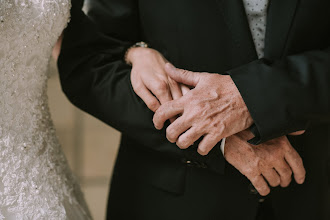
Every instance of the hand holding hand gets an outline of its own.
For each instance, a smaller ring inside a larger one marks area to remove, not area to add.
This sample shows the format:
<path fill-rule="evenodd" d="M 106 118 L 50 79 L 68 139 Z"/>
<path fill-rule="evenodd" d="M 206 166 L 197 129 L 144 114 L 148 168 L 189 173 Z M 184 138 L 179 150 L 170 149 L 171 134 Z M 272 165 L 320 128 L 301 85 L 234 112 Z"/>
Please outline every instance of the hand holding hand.
<path fill-rule="evenodd" d="M 198 147 L 198 152 L 202 155 L 206 155 L 222 138 L 230 136 L 248 128 L 252 125 L 253 121 L 247 108 L 240 94 L 230 76 L 224 75 L 205 73 L 198 73 L 177 69 L 168 63 L 165 67 L 167 74 L 176 81 L 190 86 L 195 87 L 182 97 L 176 100 L 163 104 L 159 107 L 154 116 L 154 124 L 157 129 L 162 129 L 165 121 L 175 116 L 182 115 L 167 128 L 167 139 L 172 143 L 176 142 L 181 149 L 186 149 L 202 136 L 205 136 Z"/>
<path fill-rule="evenodd" d="M 154 111 L 154 112 L 158 109 L 160 105 L 172 100 L 180 98 L 182 96 L 182 92 L 185 92 L 189 90 L 189 88 L 178 83 L 168 76 L 164 69 L 165 63 L 167 62 L 165 58 L 157 51 L 153 49 L 149 48 L 130 48 L 127 55 L 127 60 L 132 64 L 131 79 L 132 86 L 136 94 L 143 100 L 150 110 Z"/>
<path fill-rule="evenodd" d="M 247 130 L 231 136 L 226 139 L 225 152 L 225 159 L 250 180 L 260 195 L 264 196 L 270 193 L 270 189 L 267 183 L 268 182 L 270 186 L 275 187 L 279 185 L 286 187 L 290 184 L 292 174 L 293 172 L 295 180 L 298 184 L 302 184 L 304 182 L 306 173 L 301 157 L 291 145 L 286 136 L 271 140 L 257 146 L 251 145 L 246 141 L 250 139 L 254 136 Z"/>

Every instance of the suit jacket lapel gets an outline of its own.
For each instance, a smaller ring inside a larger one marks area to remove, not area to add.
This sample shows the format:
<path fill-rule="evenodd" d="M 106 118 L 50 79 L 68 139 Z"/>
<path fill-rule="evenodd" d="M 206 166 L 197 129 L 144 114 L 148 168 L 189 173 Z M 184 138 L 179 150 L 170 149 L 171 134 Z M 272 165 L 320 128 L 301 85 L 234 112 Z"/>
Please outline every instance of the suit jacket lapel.
<path fill-rule="evenodd" d="M 252 61 L 253 60 L 257 59 L 257 55 L 252 37 L 249 26 L 245 10 L 243 3 L 243 0 L 216 0 L 224 20 L 228 28 L 235 43 L 236 47 L 233 48 L 235 56 L 235 60 L 237 60 L 236 65 L 241 65 Z M 289 0 L 287 1 L 293 1 Z"/>
<path fill-rule="evenodd" d="M 296 9 L 298 4 L 300 0 L 271 0 L 268 11 L 267 20 L 265 46 L 265 58 L 278 58 L 282 57 L 285 53 L 287 48 L 286 49 L 286 44 L 293 21 Z"/>

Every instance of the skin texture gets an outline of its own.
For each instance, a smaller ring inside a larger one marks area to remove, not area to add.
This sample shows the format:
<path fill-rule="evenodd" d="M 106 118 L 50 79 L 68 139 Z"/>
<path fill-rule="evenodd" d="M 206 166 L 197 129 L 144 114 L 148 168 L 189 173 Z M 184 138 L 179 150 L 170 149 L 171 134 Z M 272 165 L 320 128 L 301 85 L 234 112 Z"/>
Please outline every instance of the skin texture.
<path fill-rule="evenodd" d="M 246 141 L 254 137 L 249 131 L 242 129 L 248 127 L 253 123 L 250 115 L 236 87 L 229 76 L 222 76 L 217 74 L 203 73 L 195 73 L 174 68 L 171 64 L 167 64 L 165 58 L 157 51 L 147 48 L 134 48 L 129 50 L 127 59 L 132 65 L 131 82 L 134 90 L 152 111 L 156 112 L 154 119 L 156 128 L 161 129 L 165 120 L 170 119 L 172 123 L 167 129 L 167 137 L 169 141 L 174 142 L 181 148 L 189 148 L 200 136 L 205 135 L 198 150 L 203 155 L 207 154 L 222 138 L 228 135 L 225 146 L 225 159 L 249 179 L 259 193 L 264 196 L 270 192 L 270 186 L 274 187 L 279 186 L 286 187 L 291 183 L 293 173 L 297 183 L 302 184 L 306 174 L 301 157 L 291 145 L 285 136 L 267 142 L 257 146 L 251 145 Z M 305 131 L 298 131 L 289 135 L 301 135 Z M 227 132 L 227 125 L 231 125 L 232 132 Z M 192 90 L 181 83 L 189 84 Z"/>
<path fill-rule="evenodd" d="M 165 69 L 169 76 L 178 82 L 194 87 L 194 89 L 190 90 L 186 95 L 176 100 L 168 102 L 160 106 L 156 112 L 153 119 L 154 124 L 157 129 L 162 129 L 165 121 L 177 115 L 182 115 L 168 127 L 166 132 L 168 140 L 173 143 L 175 142 L 182 149 L 186 149 L 202 136 L 205 136 L 198 147 L 198 152 L 202 155 L 207 155 L 209 152 L 222 138 L 230 136 L 248 128 L 253 124 L 253 120 L 240 94 L 230 76 L 224 75 L 205 73 L 197 73 L 185 70 L 178 69 L 167 62 Z"/>
<path fill-rule="evenodd" d="M 247 130 L 231 136 L 226 139 L 225 157 L 227 161 L 249 179 L 261 196 L 265 196 L 271 192 L 268 184 L 273 187 L 281 186 L 282 187 L 287 187 L 291 181 L 292 174 L 294 174 L 295 181 L 299 184 L 304 183 L 306 172 L 301 158 L 285 136 L 271 140 L 257 146 L 252 145 L 246 142 L 254 136 Z"/>

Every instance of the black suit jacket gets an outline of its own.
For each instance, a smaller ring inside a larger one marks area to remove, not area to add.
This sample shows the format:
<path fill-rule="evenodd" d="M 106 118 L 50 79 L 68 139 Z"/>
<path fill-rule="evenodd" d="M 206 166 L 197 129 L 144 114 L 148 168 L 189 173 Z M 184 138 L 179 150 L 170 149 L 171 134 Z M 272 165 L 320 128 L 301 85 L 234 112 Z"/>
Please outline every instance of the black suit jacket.
<path fill-rule="evenodd" d="M 164 130 L 158 131 L 153 127 L 152 120 L 153 114 L 135 94 L 130 83 L 130 68 L 123 60 L 124 53 L 128 47 L 139 41 L 144 41 L 160 52 L 177 67 L 194 71 L 203 71 L 222 74 L 226 73 L 230 74 L 238 88 L 255 122 L 253 130 L 257 137 L 250 142 L 257 144 L 299 130 L 307 130 L 304 135 L 297 137 L 290 137 L 290 141 L 302 156 L 307 170 L 307 179 L 301 196 L 314 196 L 323 206 L 328 199 L 327 190 L 329 190 L 330 102 L 330 0 L 274 0 L 270 3 L 267 20 L 267 30 L 265 42 L 265 58 L 258 60 L 243 5 L 241 0 L 90 0 L 86 4 L 88 17 L 81 10 L 82 0 L 73 0 L 72 19 L 64 34 L 62 50 L 59 60 L 59 68 L 63 90 L 72 103 L 122 132 L 122 140 L 117 167 L 125 167 L 137 176 L 154 185 L 171 192 L 179 193 L 183 191 L 186 166 L 185 161 L 192 160 L 196 166 L 206 167 L 220 174 L 224 172 L 225 162 L 217 146 L 207 157 L 198 156 L 195 146 L 184 152 L 166 140 Z M 288 192 L 277 188 L 274 192 L 274 197 L 282 198 Z"/>

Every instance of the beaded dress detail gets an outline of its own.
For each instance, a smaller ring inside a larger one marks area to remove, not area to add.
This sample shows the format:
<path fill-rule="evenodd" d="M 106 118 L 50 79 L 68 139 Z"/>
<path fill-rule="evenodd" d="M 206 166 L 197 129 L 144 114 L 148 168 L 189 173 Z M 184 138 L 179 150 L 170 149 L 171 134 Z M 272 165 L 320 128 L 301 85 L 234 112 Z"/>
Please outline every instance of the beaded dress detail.
<path fill-rule="evenodd" d="M 91 219 L 79 186 L 71 172 L 65 157 L 57 140 L 54 127 L 50 117 L 47 96 L 47 69 L 53 47 L 69 20 L 71 4 L 69 0 L 0 0 L 0 220 L 23 220 L 27 219 L 56 220 L 68 219 L 77 220 Z"/>

